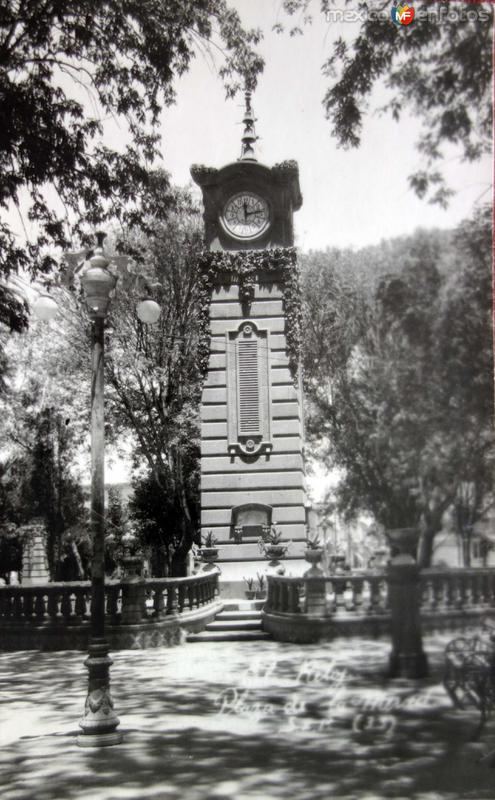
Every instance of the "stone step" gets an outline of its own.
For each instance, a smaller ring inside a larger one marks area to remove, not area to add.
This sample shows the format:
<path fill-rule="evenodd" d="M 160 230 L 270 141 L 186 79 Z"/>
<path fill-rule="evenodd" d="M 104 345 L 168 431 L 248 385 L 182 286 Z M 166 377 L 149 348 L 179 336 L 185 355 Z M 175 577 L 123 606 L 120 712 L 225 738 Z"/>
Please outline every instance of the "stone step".
<path fill-rule="evenodd" d="M 214 621 L 207 624 L 206 631 L 210 632 L 223 631 L 242 631 L 261 630 L 261 618 L 249 620 L 219 620 L 218 618 Z"/>
<path fill-rule="evenodd" d="M 240 630 L 236 631 L 205 631 L 195 634 L 189 634 L 187 640 L 190 643 L 217 642 L 230 642 L 255 641 L 271 639 L 269 634 L 260 629 L 253 631 Z"/>
<path fill-rule="evenodd" d="M 234 610 L 230 611 L 223 611 L 217 615 L 216 619 L 224 621 L 229 620 L 261 620 L 261 610 L 244 611 Z"/>
<path fill-rule="evenodd" d="M 234 611 L 245 612 L 260 610 L 262 609 L 266 601 L 261 599 L 257 600 L 233 599 L 229 599 L 223 603 L 223 609 L 221 613 Z"/>

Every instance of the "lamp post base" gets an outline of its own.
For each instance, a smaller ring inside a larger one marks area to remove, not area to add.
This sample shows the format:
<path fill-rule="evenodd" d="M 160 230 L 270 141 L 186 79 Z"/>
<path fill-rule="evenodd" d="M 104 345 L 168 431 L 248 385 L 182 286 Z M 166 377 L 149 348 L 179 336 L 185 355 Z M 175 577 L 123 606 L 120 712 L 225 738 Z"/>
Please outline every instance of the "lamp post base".
<path fill-rule="evenodd" d="M 122 741 L 122 733 L 116 730 L 120 722 L 114 711 L 114 705 L 110 690 L 110 684 L 109 669 L 112 661 L 108 654 L 108 643 L 103 639 L 91 641 L 89 648 L 89 654 L 85 664 L 88 669 L 88 693 L 85 704 L 84 715 L 79 724 L 82 730 L 77 739 L 77 745 L 84 747 L 103 746 L 117 744 Z"/>
<path fill-rule="evenodd" d="M 123 741 L 123 734 L 119 731 L 115 731 L 110 733 L 94 734 L 86 734 L 82 733 L 77 736 L 77 745 L 81 747 L 101 747 L 119 744 Z"/>

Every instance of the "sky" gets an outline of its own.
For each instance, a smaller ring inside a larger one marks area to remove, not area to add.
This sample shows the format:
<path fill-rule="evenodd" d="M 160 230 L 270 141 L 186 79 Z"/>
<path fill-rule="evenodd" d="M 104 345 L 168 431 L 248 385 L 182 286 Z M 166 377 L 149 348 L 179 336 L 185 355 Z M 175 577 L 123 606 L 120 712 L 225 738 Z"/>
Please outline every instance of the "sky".
<path fill-rule="evenodd" d="M 266 65 L 253 98 L 256 123 L 258 160 L 269 165 L 292 157 L 299 162 L 303 207 L 295 216 L 296 245 L 304 250 L 335 246 L 356 248 L 378 243 L 384 238 L 411 233 L 417 227 L 451 228 L 468 215 L 478 198 L 488 200 L 491 196 L 492 168 L 491 157 L 476 164 L 461 164 L 454 151 L 446 157 L 445 170 L 449 183 L 457 192 L 447 211 L 418 199 L 408 187 L 407 176 L 419 165 L 415 145 L 420 125 L 410 116 L 398 122 L 370 111 L 365 120 L 361 147 L 347 151 L 339 148 L 330 134 L 331 124 L 325 119 L 322 100 L 329 82 L 320 70 L 335 38 L 341 34 L 346 38 L 354 37 L 357 23 L 328 23 L 319 11 L 319 1 L 313 4 L 313 25 L 305 26 L 303 36 L 273 33 L 271 28 L 278 21 L 292 23 L 280 10 L 280 0 L 235 0 L 234 4 L 246 25 L 263 28 L 264 40 L 260 46 Z M 176 82 L 177 103 L 163 114 L 163 160 L 175 183 L 183 185 L 190 181 L 189 168 L 193 162 L 217 167 L 239 158 L 243 99 L 226 100 L 224 90 L 211 62 L 199 54 L 188 73 Z M 374 95 L 374 106 L 380 106 L 387 96 L 382 89 Z M 407 91 L 406 75 L 403 89 Z"/>
<path fill-rule="evenodd" d="M 288 31 L 281 35 L 271 32 L 275 22 L 291 22 L 280 11 L 280 0 L 232 0 L 246 26 L 263 28 L 264 38 L 260 48 L 267 64 L 252 100 L 257 122 L 257 159 L 268 165 L 290 158 L 298 161 L 304 206 L 295 216 L 296 245 L 305 251 L 335 246 L 358 248 L 379 242 L 385 238 L 407 234 L 419 227 L 451 228 L 470 214 L 476 200 L 491 198 L 492 164 L 490 157 L 474 165 L 461 165 L 454 152 L 445 165 L 447 180 L 457 192 L 447 211 L 419 200 L 408 187 L 407 177 L 419 164 L 415 147 L 419 126 L 414 118 L 406 117 L 399 123 L 371 111 L 366 117 L 360 149 L 345 151 L 339 148 L 330 134 L 330 123 L 325 119 L 322 102 L 328 83 L 320 70 L 335 37 L 354 37 L 357 30 L 355 23 L 329 24 L 319 12 L 319 2 L 315 2 L 313 24 L 305 27 L 302 36 L 290 37 Z M 212 61 L 198 54 L 188 72 L 176 82 L 177 102 L 163 113 L 163 165 L 171 173 L 174 184 L 184 185 L 190 182 L 190 167 L 194 162 L 219 167 L 239 157 L 242 131 L 243 97 L 226 101 L 225 92 Z M 336 478 L 315 464 L 315 473 L 308 478 L 314 501 L 322 499 L 325 489 Z M 127 466 L 118 459 L 109 470 L 109 479 L 117 481 L 127 479 Z M 374 94 L 374 107 L 380 106 L 387 98 L 383 90 Z"/>

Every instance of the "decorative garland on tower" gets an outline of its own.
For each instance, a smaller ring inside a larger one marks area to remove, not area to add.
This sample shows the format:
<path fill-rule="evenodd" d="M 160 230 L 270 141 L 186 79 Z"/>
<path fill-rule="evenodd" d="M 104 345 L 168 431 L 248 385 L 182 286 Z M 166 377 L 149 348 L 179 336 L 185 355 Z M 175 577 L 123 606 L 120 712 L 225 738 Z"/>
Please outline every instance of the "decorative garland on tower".
<path fill-rule="evenodd" d="M 249 250 L 232 252 L 214 251 L 206 251 L 201 255 L 199 265 L 201 277 L 200 294 L 200 338 L 198 355 L 201 374 L 205 378 L 208 368 L 210 348 L 209 312 L 212 292 L 219 275 L 224 276 L 227 281 L 238 283 L 240 296 L 248 296 L 254 289 L 259 271 L 272 276 L 282 285 L 284 310 L 286 321 L 285 330 L 289 368 L 296 386 L 298 382 L 298 371 L 300 360 L 302 321 L 302 312 L 296 249 L 292 247 L 263 250 Z"/>

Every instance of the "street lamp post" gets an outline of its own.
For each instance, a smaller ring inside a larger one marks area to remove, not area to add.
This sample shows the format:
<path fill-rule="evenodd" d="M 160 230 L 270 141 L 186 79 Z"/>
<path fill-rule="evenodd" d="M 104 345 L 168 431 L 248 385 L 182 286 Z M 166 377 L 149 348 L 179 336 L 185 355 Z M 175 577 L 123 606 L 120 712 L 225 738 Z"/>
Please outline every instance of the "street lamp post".
<path fill-rule="evenodd" d="M 82 730 L 77 741 L 80 746 L 100 746 L 117 744 L 122 741 L 122 733 L 117 730 L 119 720 L 115 712 L 110 689 L 110 668 L 112 661 L 109 656 L 109 648 L 105 636 L 105 583 L 104 560 L 105 521 L 104 472 L 104 326 L 110 299 L 110 293 L 115 289 L 116 278 L 108 269 L 110 262 L 103 250 L 103 234 L 97 234 L 98 243 L 94 253 L 81 271 L 81 281 L 92 323 L 91 441 L 91 528 L 93 547 L 91 570 L 92 589 L 91 594 L 91 621 L 89 653 L 85 663 L 88 670 L 88 690 L 83 717 L 79 724 Z"/>
<path fill-rule="evenodd" d="M 91 614 L 89 652 L 85 664 L 88 670 L 88 688 L 83 717 L 79 724 L 82 730 L 77 739 L 78 746 L 87 747 L 113 745 L 122 742 L 122 732 L 118 730 L 119 720 L 115 712 L 110 687 L 110 667 L 112 663 L 105 634 L 105 575 L 104 568 L 105 522 L 104 457 L 105 446 L 104 429 L 104 328 L 111 297 L 117 283 L 116 269 L 110 270 L 110 266 L 120 268 L 126 266 L 131 259 L 121 256 L 109 258 L 103 250 L 104 233 L 98 232 L 97 245 L 89 258 L 80 263 L 82 253 L 68 254 L 66 261 L 79 275 L 92 325 L 91 440 L 91 529 L 93 546 L 91 568 Z M 147 324 L 156 322 L 160 313 L 159 305 L 147 296 L 137 306 L 137 314 L 141 321 Z M 49 295 L 43 294 L 32 308 L 38 317 L 45 320 L 53 318 L 57 311 L 57 305 Z"/>

